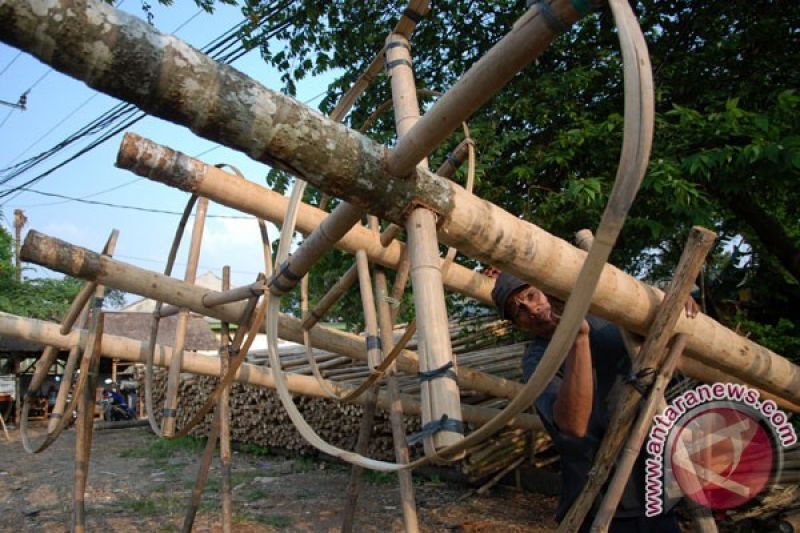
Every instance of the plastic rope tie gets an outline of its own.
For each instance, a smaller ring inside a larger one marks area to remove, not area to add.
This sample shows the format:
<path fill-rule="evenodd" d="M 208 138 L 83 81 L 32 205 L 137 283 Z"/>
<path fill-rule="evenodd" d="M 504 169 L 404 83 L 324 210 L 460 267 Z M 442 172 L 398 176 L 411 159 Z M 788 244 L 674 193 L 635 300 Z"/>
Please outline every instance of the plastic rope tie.
<path fill-rule="evenodd" d="M 407 7 L 402 13 L 402 15 L 408 18 L 414 22 L 414 23 L 418 23 L 424 18 L 425 14 L 416 11 L 412 9 Z"/>
<path fill-rule="evenodd" d="M 418 374 L 420 384 L 432 380 L 446 377 L 455 381 L 457 377 L 455 373 L 452 369 L 454 367 L 452 360 L 440 367 L 429 371 L 419 371 Z"/>
<path fill-rule="evenodd" d="M 430 437 L 441 431 L 447 431 L 462 434 L 464 433 L 464 425 L 461 420 L 450 418 L 445 413 L 439 420 L 435 420 L 424 424 L 420 432 L 410 435 L 407 439 L 408 446 L 413 446 L 423 441 L 425 438 Z"/>
<path fill-rule="evenodd" d="M 624 383 L 631 386 L 638 391 L 640 395 L 645 396 L 650 385 L 650 383 L 646 383 L 643 379 L 656 373 L 655 368 L 646 367 L 636 372 L 631 371 L 628 375 L 623 378 Z"/>
<path fill-rule="evenodd" d="M 559 16 L 553 11 L 551 5 L 545 0 L 528 0 L 528 7 L 534 6 L 534 4 L 539 6 L 539 10 L 548 28 L 556 35 L 564 33 L 569 30 L 569 25 Z"/>

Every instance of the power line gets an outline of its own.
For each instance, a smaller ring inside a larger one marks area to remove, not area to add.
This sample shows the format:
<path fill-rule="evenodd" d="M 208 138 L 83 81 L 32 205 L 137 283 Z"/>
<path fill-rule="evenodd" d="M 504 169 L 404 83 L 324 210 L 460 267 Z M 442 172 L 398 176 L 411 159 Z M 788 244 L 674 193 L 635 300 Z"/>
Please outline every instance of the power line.
<path fill-rule="evenodd" d="M 120 104 L 88 125 L 47 151 L 27 160 L 7 168 L 0 172 L 14 170 L 9 174 L 4 175 L 0 180 L 0 184 L 6 183 L 60 151 L 81 138 L 96 133 L 110 126 L 124 115 L 131 112 L 136 108 L 129 104 Z M 207 54 L 222 47 L 225 51 L 230 47 L 230 43 L 237 38 L 237 32 L 249 21 L 245 19 L 209 43 L 204 50 Z M 70 158 L 33 178 L 20 186 L 25 187 L 42 179 L 48 175 L 93 149 L 112 137 L 114 135 L 105 135 L 100 139 L 93 143 Z M 228 63 L 239 58 L 244 54 L 233 55 L 246 47 L 242 45 L 222 59 L 217 59 Z M 258 24 L 262 24 L 279 12 L 281 6 L 275 5 Z M 142 119 L 147 114 L 142 114 L 121 127 L 123 129 Z M 267 38 L 271 38 L 287 24 L 283 23 L 278 26 L 277 31 L 269 31 Z M 9 190 L 0 194 L 0 198 L 6 198 L 16 191 Z M 114 134 L 122 130 L 118 127 Z M 108 114 L 116 110 L 116 114 Z"/>
<path fill-rule="evenodd" d="M 136 178 L 134 179 L 119 185 L 105 189 L 76 198 L 69 197 L 68 199 L 52 202 L 19 206 L 21 208 L 28 208 L 47 207 L 57 205 L 61 205 L 75 201 L 79 201 L 94 197 L 126 187 L 144 180 L 146 178 Z M 35 192 L 34 190 L 29 192 Z"/>
<path fill-rule="evenodd" d="M 0 76 L 4 74 L 17 59 L 22 55 L 22 51 L 19 51 L 11 60 L 0 72 Z"/>
<path fill-rule="evenodd" d="M 89 200 L 85 198 L 74 197 L 32 189 L 27 187 L 19 187 L 20 190 L 36 194 L 43 196 L 57 198 L 69 201 L 73 201 L 85 204 L 121 209 L 131 210 L 156 214 L 176 215 L 180 217 L 183 213 L 179 211 L 165 210 L 105 202 L 94 200 Z M 209 214 L 206 218 L 231 219 L 252 220 L 257 218 L 253 216 L 233 215 L 219 215 Z M 28 208 L 39 207 L 35 205 L 30 205 L 21 207 Z"/>

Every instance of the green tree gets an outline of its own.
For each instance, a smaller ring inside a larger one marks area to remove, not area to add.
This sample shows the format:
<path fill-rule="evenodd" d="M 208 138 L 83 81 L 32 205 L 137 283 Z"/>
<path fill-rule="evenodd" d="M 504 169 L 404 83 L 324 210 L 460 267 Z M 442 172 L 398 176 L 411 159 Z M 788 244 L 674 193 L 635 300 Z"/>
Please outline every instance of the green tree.
<path fill-rule="evenodd" d="M 59 321 L 65 313 L 83 285 L 83 281 L 67 276 L 60 279 L 50 278 L 35 278 L 16 281 L 13 253 L 14 244 L 13 239 L 5 228 L 0 227 L 0 311 L 33 318 L 55 321 Z M 107 302 L 113 307 L 118 307 L 123 303 L 124 295 L 119 291 L 107 291 Z"/>
<path fill-rule="evenodd" d="M 800 169 L 796 52 L 800 47 L 800 13 L 783 1 L 646 1 L 634 3 L 650 50 L 656 86 L 657 126 L 651 165 L 614 254 L 612 262 L 639 276 L 655 281 L 668 273 L 679 256 L 689 227 L 697 223 L 718 231 L 721 242 L 710 265 L 704 296 L 713 315 L 787 355 L 798 357 L 797 345 L 785 340 L 800 333 L 800 313 L 792 303 L 800 296 L 800 222 L 796 184 Z M 612 19 L 607 9 L 583 19 L 553 43 L 542 56 L 469 120 L 480 155 L 475 193 L 565 238 L 582 227 L 595 228 L 613 183 L 623 129 L 621 60 Z M 327 113 L 373 58 L 405 5 L 404 0 L 381 4 L 334 0 L 327 2 L 293 1 L 280 13 L 287 25 L 279 35 L 284 45 L 262 44 L 264 58 L 283 72 L 284 90 L 292 94 L 297 80 L 336 68 L 344 72 L 331 86 L 320 106 Z M 444 91 L 509 30 L 525 8 L 522 1 L 437 2 L 411 38 L 417 86 Z M 351 126 L 358 128 L 369 114 L 391 94 L 387 77 L 380 77 L 358 102 L 348 119 Z M 387 112 L 367 133 L 375 139 L 390 145 L 394 137 L 393 115 Z M 434 168 L 462 136 L 458 131 L 430 157 Z M 285 185 L 285 175 L 270 175 L 272 185 Z"/>

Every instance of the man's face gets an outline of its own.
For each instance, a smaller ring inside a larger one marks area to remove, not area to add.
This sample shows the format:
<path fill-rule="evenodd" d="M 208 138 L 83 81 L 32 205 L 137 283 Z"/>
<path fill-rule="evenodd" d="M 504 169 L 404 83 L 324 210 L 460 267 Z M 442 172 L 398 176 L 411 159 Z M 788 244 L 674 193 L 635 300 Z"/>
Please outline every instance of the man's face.
<path fill-rule="evenodd" d="M 560 313 L 554 311 L 548 297 L 540 290 L 532 286 L 528 286 L 521 289 L 510 296 L 507 303 L 507 314 L 515 325 L 521 329 L 543 337 L 551 337 L 560 319 Z"/>

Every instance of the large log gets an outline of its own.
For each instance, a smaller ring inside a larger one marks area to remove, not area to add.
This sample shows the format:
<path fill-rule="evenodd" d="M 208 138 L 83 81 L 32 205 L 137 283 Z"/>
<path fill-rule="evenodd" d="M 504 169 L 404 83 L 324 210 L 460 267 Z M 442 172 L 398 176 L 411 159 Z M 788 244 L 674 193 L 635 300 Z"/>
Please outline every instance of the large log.
<path fill-rule="evenodd" d="M 0 313 L 0 337 L 11 337 L 68 349 L 75 345 L 85 346 L 89 335 L 87 331 L 75 329 L 68 335 L 61 335 L 58 324 L 4 313 Z M 102 338 L 102 356 L 137 363 L 145 363 L 147 343 L 125 337 L 104 334 Z M 182 372 L 211 376 L 220 376 L 221 362 L 220 357 L 200 355 L 194 352 L 184 352 L 181 368 Z M 239 382 L 274 389 L 275 383 L 270 369 L 243 362 L 234 379 Z M 286 374 L 289 389 L 292 393 L 315 397 L 328 397 L 315 378 L 296 374 Z M 465 405 L 463 409 L 464 420 L 480 426 L 499 412 L 495 409 Z M 521 414 L 509 425 L 522 428 L 539 430 L 543 427 L 537 416 Z M 157 344 L 153 364 L 167 368 L 172 360 L 172 348 Z M 420 416 L 421 412 L 420 401 L 407 395 L 401 395 L 400 399 L 404 413 Z M 328 385 L 342 396 L 355 387 L 328 381 Z M 389 396 L 382 391 L 378 397 L 378 407 L 388 411 L 390 407 Z M 363 397 L 353 401 L 360 404 L 364 402 Z"/>
<path fill-rule="evenodd" d="M 21 254 L 25 260 L 86 280 L 95 280 L 102 284 L 189 309 L 206 316 L 217 318 L 224 322 L 237 323 L 241 318 L 246 303 L 238 302 L 209 307 L 202 304 L 206 295 L 215 292 L 188 283 L 112 259 L 31 230 L 27 235 Z M 310 331 L 311 341 L 314 346 L 324 350 L 345 355 L 360 361 L 367 361 L 364 337 L 319 326 Z M 460 365 L 457 371 L 458 382 L 461 387 L 479 391 L 496 397 L 513 398 L 521 388 L 519 383 L 472 370 Z M 282 338 L 303 344 L 303 332 L 302 321 L 282 313 L 279 318 L 279 333 Z M 406 373 L 417 374 L 419 370 L 418 355 L 413 351 L 403 350 L 397 360 L 397 366 Z"/>
<path fill-rule="evenodd" d="M 288 171 L 327 192 L 377 215 L 401 224 L 412 205 L 423 204 L 440 214 L 439 238 L 444 244 L 458 248 L 462 253 L 518 275 L 561 299 L 570 294 L 586 254 L 569 244 L 421 168 L 413 180 L 392 177 L 386 169 L 386 148 L 342 125 L 328 119 L 288 97 L 265 88 L 238 71 L 215 62 L 174 37 L 158 33 L 142 21 L 93 0 L 66 0 L 43 2 L 28 0 L 0 0 L 0 40 L 29 52 L 56 69 L 86 82 L 92 87 L 132 103 L 154 115 L 187 126 L 200 135 L 242 151 L 259 160 Z M 800 403 L 800 368 L 776 354 L 740 336 L 702 314 L 693 320 L 680 319 L 675 331 L 689 335 L 688 355 L 796 403 Z M 611 266 L 604 270 L 592 301 L 592 311 L 630 330 L 645 333 L 664 294 Z"/>

